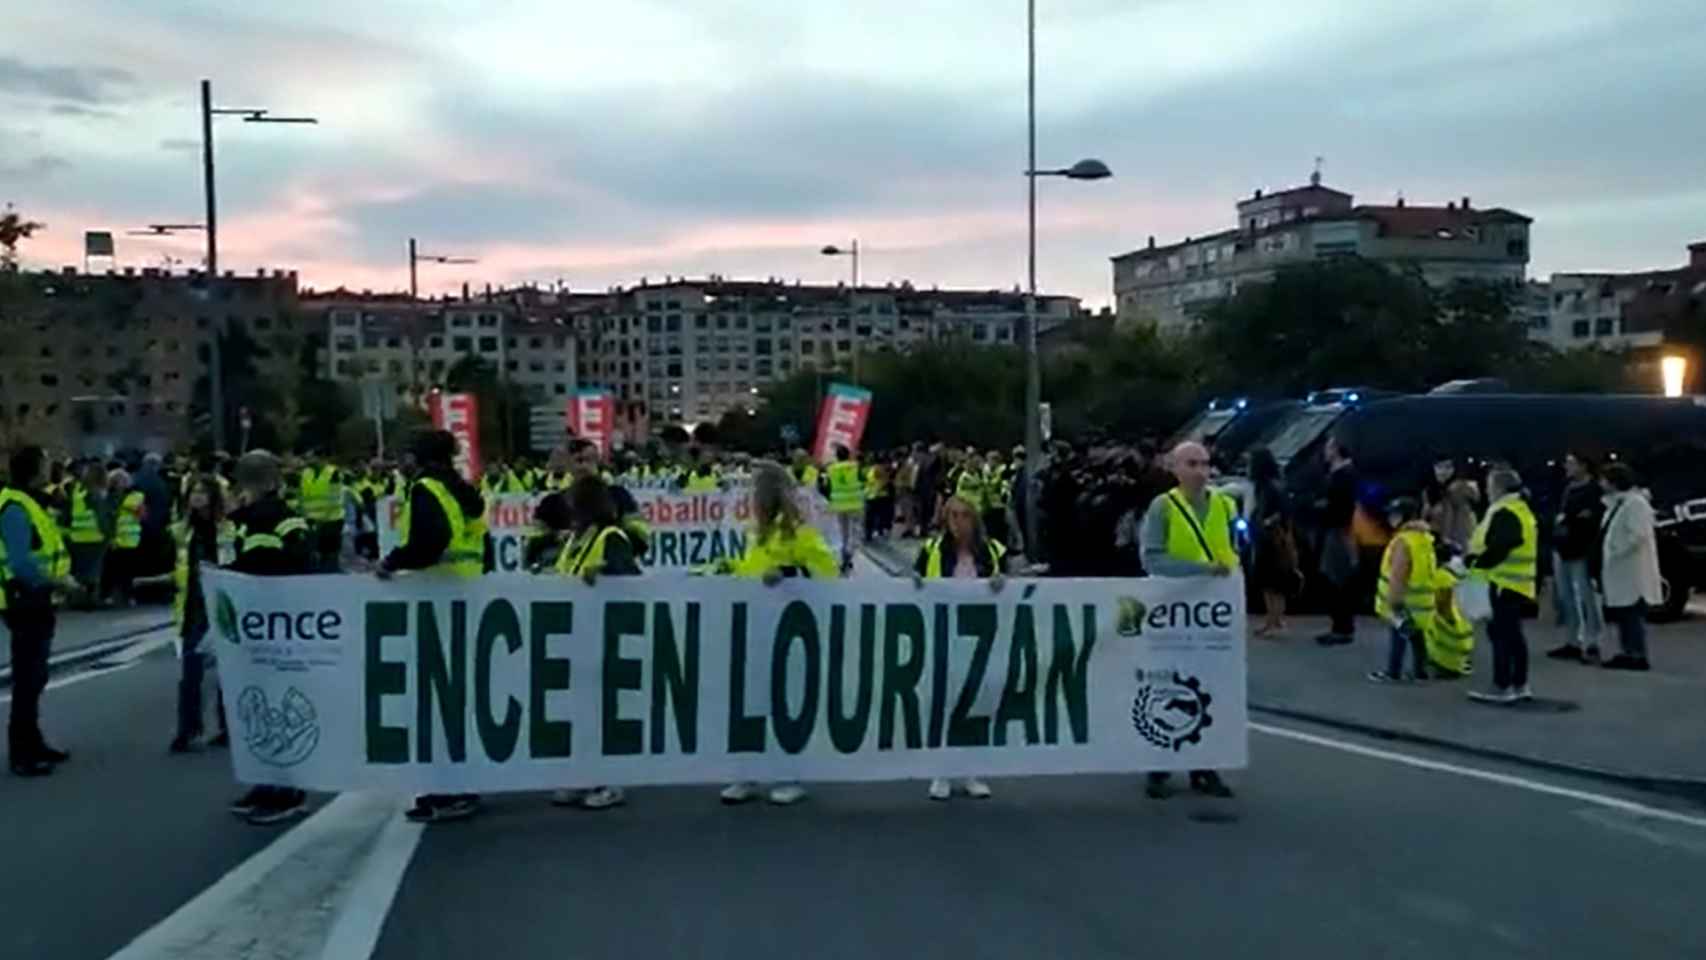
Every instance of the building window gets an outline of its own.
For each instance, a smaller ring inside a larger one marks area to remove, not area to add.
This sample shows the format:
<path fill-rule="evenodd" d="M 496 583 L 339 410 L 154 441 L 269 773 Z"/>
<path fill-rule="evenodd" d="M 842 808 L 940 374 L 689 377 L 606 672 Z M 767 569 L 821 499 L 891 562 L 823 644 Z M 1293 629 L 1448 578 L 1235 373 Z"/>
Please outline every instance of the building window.
<path fill-rule="evenodd" d="M 386 341 L 387 348 L 392 349 L 398 349 L 402 346 L 400 337 L 389 337 Z"/>
<path fill-rule="evenodd" d="M 542 349 L 544 343 L 543 338 L 539 337 L 529 337 L 528 345 L 530 349 L 537 350 Z"/>
<path fill-rule="evenodd" d="M 483 353 L 495 353 L 498 349 L 498 337 L 479 337 L 479 350 Z"/>
<path fill-rule="evenodd" d="M 440 336 L 433 336 L 428 339 L 429 347 L 433 349 L 441 349 L 444 345 L 444 337 Z"/>
<path fill-rule="evenodd" d="M 453 338 L 453 349 L 460 353 L 466 353 L 472 350 L 472 338 L 467 336 L 458 336 Z"/>
<path fill-rule="evenodd" d="M 479 326 L 483 328 L 492 328 L 498 326 L 498 319 L 497 315 L 488 313 L 479 315 L 478 322 Z"/>
<path fill-rule="evenodd" d="M 471 326 L 471 319 L 468 315 L 462 314 L 453 314 L 450 320 L 450 326 L 454 328 L 466 328 Z"/>
<path fill-rule="evenodd" d="M 58 375 L 49 373 L 40 375 L 40 382 L 43 387 L 57 387 L 59 382 Z"/>
<path fill-rule="evenodd" d="M 1611 318 L 1602 317 L 1595 321 L 1595 336 L 1604 336 L 1612 334 L 1613 330 L 1613 322 Z"/>
<path fill-rule="evenodd" d="M 1590 325 L 1589 321 L 1583 320 L 1576 320 L 1572 326 L 1572 336 L 1575 338 L 1587 338 L 1590 334 Z"/>
<path fill-rule="evenodd" d="M 566 394 L 566 388 L 564 384 L 559 383 L 554 385 L 553 390 L 555 395 L 561 396 Z"/>

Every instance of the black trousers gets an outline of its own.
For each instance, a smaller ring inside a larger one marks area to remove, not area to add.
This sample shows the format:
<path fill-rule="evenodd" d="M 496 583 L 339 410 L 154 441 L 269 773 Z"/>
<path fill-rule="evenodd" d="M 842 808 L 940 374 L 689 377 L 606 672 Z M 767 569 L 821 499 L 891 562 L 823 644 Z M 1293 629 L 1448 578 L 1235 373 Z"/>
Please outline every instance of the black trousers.
<path fill-rule="evenodd" d="M 1519 594 L 1493 585 L 1491 589 L 1492 617 L 1486 630 L 1492 650 L 1494 687 L 1500 689 L 1520 687 L 1528 684 L 1528 651 L 1522 627 L 1522 618 L 1526 600 Z"/>
<path fill-rule="evenodd" d="M 1349 576 L 1342 582 L 1329 584 L 1329 613 L 1331 621 L 1330 633 L 1343 636 L 1355 636 L 1355 619 L 1359 605 L 1359 598 L 1355 576 Z"/>
<path fill-rule="evenodd" d="M 44 745 L 39 723 L 40 701 L 48 680 L 48 661 L 56 624 L 55 614 L 51 602 L 13 594 L 3 618 L 9 632 L 12 672 L 12 696 L 8 734 L 9 758 L 19 762 L 32 758 Z"/>
<path fill-rule="evenodd" d="M 343 521 L 314 522 L 316 572 L 327 573 L 340 573 L 340 558 L 342 546 Z"/>
<path fill-rule="evenodd" d="M 178 690 L 177 735 L 185 739 L 193 739 L 204 733 L 204 702 L 203 695 L 208 657 L 204 650 L 207 629 L 204 624 L 192 637 L 185 637 Z M 225 732 L 226 724 L 221 695 L 217 704 L 218 721 L 221 732 Z"/>

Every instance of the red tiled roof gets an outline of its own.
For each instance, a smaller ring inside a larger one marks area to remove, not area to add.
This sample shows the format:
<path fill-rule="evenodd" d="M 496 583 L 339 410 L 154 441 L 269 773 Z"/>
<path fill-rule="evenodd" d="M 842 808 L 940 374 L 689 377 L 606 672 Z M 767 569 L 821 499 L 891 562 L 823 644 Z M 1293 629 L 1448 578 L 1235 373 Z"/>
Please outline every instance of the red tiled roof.
<path fill-rule="evenodd" d="M 1481 209 L 1467 209 L 1459 207 L 1374 205 L 1359 205 L 1352 208 L 1351 217 L 1376 220 L 1385 236 L 1416 237 L 1435 237 L 1443 230 L 1455 233 L 1466 227 L 1494 223 L 1531 223 L 1532 219 L 1503 208 Z"/>

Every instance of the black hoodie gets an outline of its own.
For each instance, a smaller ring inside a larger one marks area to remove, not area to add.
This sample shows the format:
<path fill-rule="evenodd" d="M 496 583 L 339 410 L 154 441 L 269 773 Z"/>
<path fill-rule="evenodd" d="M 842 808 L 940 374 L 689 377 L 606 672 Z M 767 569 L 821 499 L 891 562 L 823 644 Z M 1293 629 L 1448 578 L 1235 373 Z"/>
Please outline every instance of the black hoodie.
<path fill-rule="evenodd" d="M 426 569 L 439 564 L 444 553 L 450 546 L 450 531 L 447 520 L 434 495 L 418 482 L 409 486 L 409 505 L 410 527 L 407 541 L 392 550 L 380 563 L 383 568 L 390 571 Z M 466 517 L 472 519 L 483 515 L 485 504 L 479 491 L 448 466 L 430 466 L 423 468 L 418 479 L 433 479 L 442 483 L 455 499 Z"/>
<path fill-rule="evenodd" d="M 232 512 L 228 518 L 240 534 L 277 533 L 283 544 L 283 548 L 263 547 L 244 551 L 239 539 L 239 552 L 230 567 L 233 571 L 262 576 L 286 576 L 310 573 L 312 566 L 306 526 L 300 523 L 284 526 L 290 520 L 301 520 L 275 492 Z"/>

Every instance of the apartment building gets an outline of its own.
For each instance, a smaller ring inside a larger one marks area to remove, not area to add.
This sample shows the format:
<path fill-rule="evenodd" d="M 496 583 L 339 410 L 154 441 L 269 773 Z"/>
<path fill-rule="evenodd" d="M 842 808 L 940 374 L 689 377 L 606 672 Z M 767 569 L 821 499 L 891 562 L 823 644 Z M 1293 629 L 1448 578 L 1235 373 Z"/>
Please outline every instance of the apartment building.
<path fill-rule="evenodd" d="M 1334 257 L 1357 256 L 1417 275 L 1432 286 L 1445 286 L 1463 279 L 1522 285 L 1528 260 L 1530 218 L 1503 208 L 1478 209 L 1468 196 L 1441 206 L 1412 205 L 1401 198 L 1391 205 L 1356 205 L 1353 195 L 1324 186 L 1316 173 L 1307 185 L 1270 194 L 1259 191 L 1235 204 L 1236 227 L 1162 246 L 1151 236 L 1146 247 L 1111 257 L 1116 310 L 1122 328 L 1145 323 L 1170 334 L 1189 330 L 1208 307 L 1234 295 L 1247 284 L 1270 282 L 1281 267 Z"/>
<path fill-rule="evenodd" d="M 33 442 L 62 453 L 103 456 L 119 450 L 171 450 L 191 442 L 192 404 L 209 370 L 212 332 L 217 320 L 263 344 L 278 334 L 300 335 L 305 322 L 298 312 L 297 277 L 295 271 L 260 271 L 249 277 L 227 272 L 211 286 L 202 272 L 146 268 L 88 274 L 69 267 L 59 271 L 0 275 L 0 449 Z"/>
<path fill-rule="evenodd" d="M 1553 273 L 1549 286 L 1549 313 L 1544 328 L 1531 328 L 1531 336 L 1560 349 L 1594 348 L 1648 350 L 1660 347 L 1683 328 L 1706 329 L 1706 240 L 1688 246 L 1689 261 L 1686 266 L 1629 273 Z"/>

